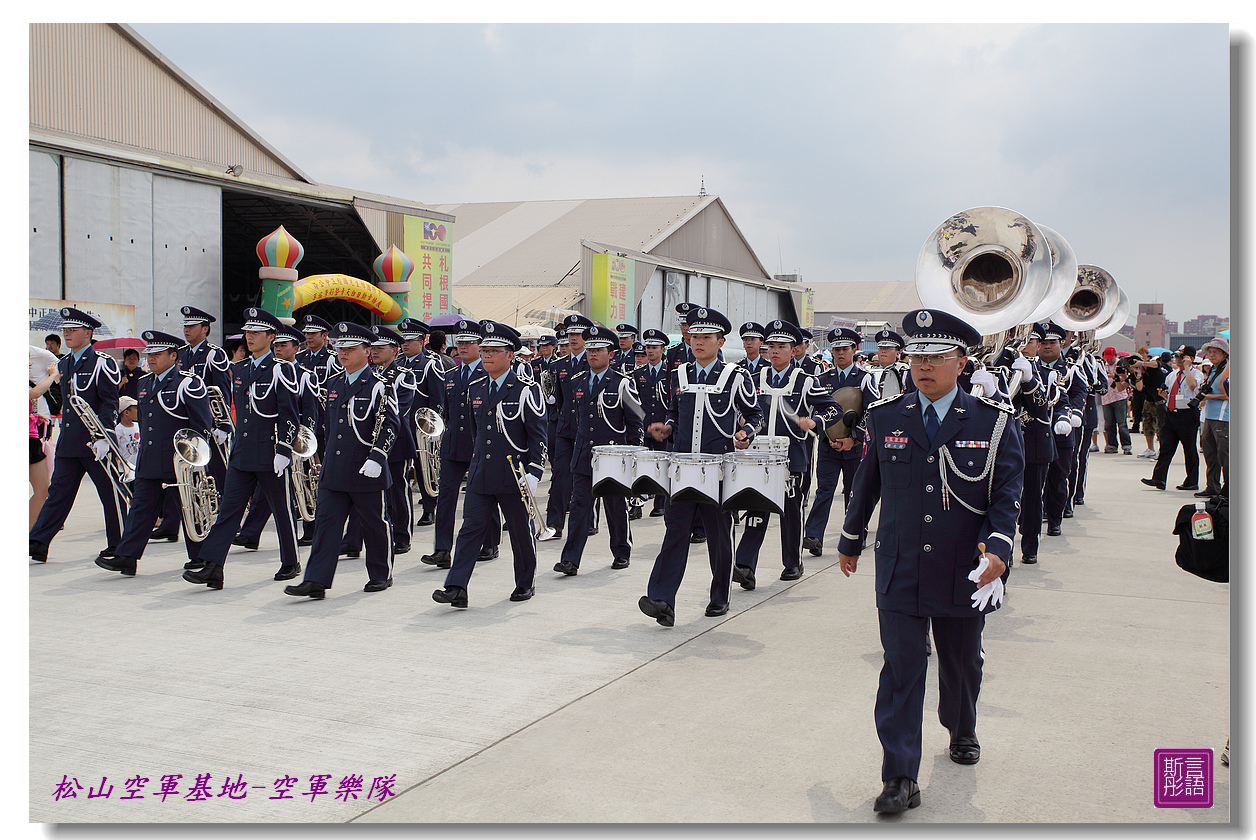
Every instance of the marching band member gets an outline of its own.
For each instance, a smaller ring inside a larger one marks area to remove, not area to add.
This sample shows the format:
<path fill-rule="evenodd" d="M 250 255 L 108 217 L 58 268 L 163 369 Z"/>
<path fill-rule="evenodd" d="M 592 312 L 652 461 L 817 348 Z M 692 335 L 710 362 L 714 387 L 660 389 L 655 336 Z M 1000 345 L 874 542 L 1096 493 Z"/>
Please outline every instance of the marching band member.
<path fill-rule="evenodd" d="M 174 434 L 187 428 L 208 442 L 214 425 L 205 384 L 197 375 L 179 367 L 179 349 L 184 343 L 175 336 L 160 331 L 146 331 L 142 334 L 150 372 L 139 381 L 138 419 L 141 430 L 141 444 L 135 467 L 134 494 L 126 525 L 113 558 L 97 558 L 96 565 L 129 577 L 136 574 L 138 561 L 144 553 L 153 525 L 162 509 L 167 493 L 179 499 L 178 487 L 165 489 L 163 485 L 176 484 Z M 190 561 L 196 561 L 202 544 L 185 535 L 185 547 Z"/>
<path fill-rule="evenodd" d="M 527 344 L 522 344 L 519 350 L 515 355 L 514 369 L 518 377 L 526 384 L 537 384 L 537 380 L 535 376 L 535 370 L 531 362 L 535 353 Z"/>
<path fill-rule="evenodd" d="M 612 368 L 622 373 L 628 373 L 635 365 L 635 355 L 632 347 L 639 337 L 640 331 L 636 326 L 628 323 L 620 323 L 615 326 L 618 343 L 618 350 L 612 353 L 610 363 Z"/>
<path fill-rule="evenodd" d="M 571 500 L 573 477 L 570 468 L 573 456 L 576 428 L 571 379 L 577 372 L 589 369 L 584 350 L 584 334 L 586 329 L 593 326 L 592 321 L 580 314 L 566 316 L 560 327 L 567 336 L 571 352 L 569 356 L 560 360 L 551 367 L 555 380 L 553 399 L 549 409 L 557 416 L 554 448 L 551 454 L 552 477 L 546 514 L 547 526 L 553 533 L 542 537 L 555 540 L 561 536 Z"/>
<path fill-rule="evenodd" d="M 724 315 L 707 307 L 694 307 L 689 314 L 689 335 L 695 359 L 669 372 L 667 420 L 650 425 L 649 432 L 659 442 L 674 435 L 674 451 L 724 454 L 733 448 L 746 449 L 763 419 L 748 373 L 742 367 L 720 363 L 717 354 L 732 326 Z M 650 577 L 647 594 L 638 601 L 642 612 L 664 626 L 674 626 L 676 595 L 685 571 L 692 527 L 696 518 L 704 520 L 712 577 L 707 616 L 718 616 L 727 613 L 733 561 L 731 515 L 717 506 L 671 501 L 665 511 L 665 536 Z M 739 415 L 745 421 L 738 426 Z"/>
<path fill-rule="evenodd" d="M 667 408 L 664 398 L 668 380 L 668 374 L 663 357 L 668 341 L 667 335 L 660 330 L 651 328 L 643 331 L 642 338 L 646 357 L 645 364 L 639 366 L 632 371 L 631 375 L 644 412 L 642 420 L 644 428 L 665 421 Z M 643 443 L 649 450 L 665 451 L 670 448 L 669 442 L 656 440 L 651 434 L 644 434 Z M 663 516 L 667 495 L 660 493 L 655 495 L 650 517 Z"/>
<path fill-rule="evenodd" d="M 805 523 L 803 546 L 814 556 L 822 555 L 823 542 L 839 477 L 842 478 L 844 503 L 848 507 L 855 474 L 862 457 L 864 437 L 860 430 L 856 429 L 851 437 L 833 441 L 826 439 L 819 441 L 816 471 L 817 493 Z M 855 349 L 863 339 L 856 331 L 848 328 L 833 328 L 826 336 L 832 346 L 833 368 L 817 376 L 818 385 L 831 395 L 840 388 L 854 387 L 862 390 L 862 402 L 864 409 L 879 399 L 876 380 L 872 374 L 857 367 L 854 363 Z"/>
<path fill-rule="evenodd" d="M 471 386 L 485 377 L 480 351 L 481 334 L 479 322 L 462 318 L 455 327 L 455 338 L 461 363 L 457 369 L 449 371 L 445 378 L 445 391 L 442 401 L 444 412 L 445 428 L 440 447 L 441 463 L 435 526 L 435 543 L 433 553 L 420 558 L 423 563 L 445 569 L 450 568 L 454 533 L 454 523 L 462 481 L 470 467 L 474 451 L 471 393 Z M 497 556 L 501 528 L 491 530 L 484 543 L 480 559 L 490 559 Z"/>
<path fill-rule="evenodd" d="M 756 387 L 760 408 L 765 419 L 762 434 L 770 436 L 789 436 L 789 477 L 781 520 L 782 580 L 796 580 L 802 576 L 801 548 L 802 532 L 803 476 L 810 469 L 809 446 L 810 432 L 818 427 L 822 429 L 842 418 L 843 412 L 828 393 L 819 387 L 814 377 L 806 374 L 793 358 L 793 349 L 806 339 L 803 330 L 790 322 L 775 320 L 766 327 L 766 338 L 770 362 L 758 371 Z M 758 557 L 766 532 L 768 512 L 751 510 L 745 513 L 746 528 L 737 549 L 732 579 L 746 590 L 754 590 Z"/>
<path fill-rule="evenodd" d="M 556 345 L 556 350 L 550 362 L 558 361 L 570 355 L 569 341 L 561 324 L 557 328 Z"/>
<path fill-rule="evenodd" d="M 628 372 L 644 365 L 647 364 L 647 356 L 644 344 L 640 340 L 634 341 L 632 350 L 633 354 L 633 366 L 629 368 Z"/>
<path fill-rule="evenodd" d="M 793 348 L 792 355 L 794 360 L 802 369 L 805 374 L 812 376 L 819 376 L 824 370 L 823 365 L 808 352 L 811 346 L 811 339 L 808 333 L 800 343 Z M 863 340 L 859 337 L 858 341 Z"/>
<path fill-rule="evenodd" d="M 327 402 L 323 420 L 328 445 L 320 472 L 314 542 L 302 584 L 285 586 L 284 594 L 322 600 L 333 582 L 346 521 L 351 514 L 359 520 L 366 551 L 367 582 L 364 592 L 381 592 L 392 585 L 392 538 L 385 514 L 384 494 L 397 474 L 388 468 L 388 458 L 398 438 L 399 426 L 397 407 L 386 376 L 368 366 L 371 344 L 380 334 L 355 323 L 338 322 L 333 335 L 341 372 L 327 381 Z"/>
<path fill-rule="evenodd" d="M 288 325 L 280 324 L 271 348 L 280 363 L 291 365 L 298 380 L 298 398 L 300 425 L 317 432 L 321 424 L 322 407 L 319 386 L 312 372 L 295 364 L 303 334 Z M 248 513 L 233 543 L 255 551 L 259 546 L 260 535 L 272 512 L 260 485 L 253 496 Z M 295 500 L 289 493 L 293 524 L 299 521 L 306 525 L 299 517 Z M 186 568 L 197 568 L 199 564 L 189 564 Z M 312 525 L 310 525 L 311 543 L 312 539 Z M 298 545 L 304 544 L 299 538 Z"/>
<path fill-rule="evenodd" d="M 762 348 L 764 342 L 765 330 L 764 326 L 756 322 L 748 321 L 741 326 L 739 330 L 746 356 L 743 360 L 737 362 L 750 373 L 753 381 L 758 381 L 758 373 L 761 367 L 767 366 L 769 362 Z"/>
<path fill-rule="evenodd" d="M 538 371 L 542 368 L 547 366 L 552 360 L 557 347 L 557 338 L 552 335 L 544 335 L 538 340 L 537 347 L 538 354 L 532 361 L 533 365 Z"/>
<path fill-rule="evenodd" d="M 423 321 L 412 318 L 405 318 L 397 326 L 397 331 L 405 340 L 402 346 L 405 364 L 416 374 L 416 384 L 411 409 L 408 415 L 401 419 L 402 427 L 413 434 L 415 412 L 421 408 L 427 408 L 442 414 L 445 389 L 444 367 L 435 353 L 424 347 L 431 330 Z M 423 515 L 413 524 L 418 528 L 434 524 L 437 497 L 428 494 L 422 483 L 418 482 Z"/>
<path fill-rule="evenodd" d="M 635 340 L 632 347 L 633 364 L 622 371 L 631 377 L 636 369 L 647 365 L 647 356 L 645 346 L 640 340 Z M 644 505 L 646 497 L 634 494 L 628 497 L 629 512 L 628 517 L 630 522 L 642 518 Z M 649 435 L 644 435 L 644 439 L 650 439 Z"/>
<path fill-rule="evenodd" d="M 98 354 L 92 346 L 93 332 L 103 324 L 92 316 L 73 307 L 63 307 L 60 312 L 67 353 L 57 364 L 65 406 L 47 498 L 29 534 L 30 558 L 41 563 L 46 562 L 49 544 L 61 529 L 73 506 L 82 478 L 86 474 L 95 485 L 103 510 L 107 544 L 100 557 L 112 557 L 120 539 L 127 510 L 124 488 L 116 487 L 103 462 L 112 455 L 108 439 L 91 440 L 91 433 L 70 403 L 71 394 L 84 399 L 110 438 L 117 421 L 121 373 L 115 361 L 107 355 Z"/>
<path fill-rule="evenodd" d="M 369 351 L 373 368 L 384 380 L 388 386 L 388 395 L 398 414 L 399 427 L 394 444 L 388 449 L 387 466 L 391 479 L 385 492 L 386 508 L 393 541 L 390 547 L 394 554 L 404 554 L 410 550 L 412 509 L 406 475 L 408 463 L 418 457 L 413 432 L 413 405 L 419 385 L 415 371 L 397 361 L 405 339 L 398 332 L 386 326 L 373 326 L 372 331 L 375 337 Z M 360 533 L 355 533 L 350 545 L 361 539 Z"/>
<path fill-rule="evenodd" d="M 250 357 L 232 365 L 236 427 L 217 519 L 203 542 L 198 559 L 204 563 L 202 570 L 185 570 L 182 577 L 189 582 L 215 589 L 223 588 L 223 566 L 229 546 L 236 535 L 253 492 L 259 485 L 272 510 L 280 546 L 281 566 L 274 580 L 290 580 L 301 572 L 292 517 L 287 469 L 292 460 L 291 452 L 300 424 L 299 397 L 300 386 L 295 367 L 277 360 L 270 347 L 281 324 L 275 316 L 261 308 L 247 308 L 243 330 Z"/>
<path fill-rule="evenodd" d="M 864 415 L 869 451 L 858 470 L 838 549 L 843 573 L 850 576 L 856 569 L 866 527 L 878 502 L 881 506 L 875 546 L 875 589 L 884 660 L 875 707 L 876 728 L 883 748 L 883 790 L 874 803 L 874 812 L 897 813 L 920 805 L 919 773 L 927 660 L 926 641 L 930 621 L 936 645 L 940 689 L 939 720 L 951 735 L 949 758 L 959 764 L 974 765 L 981 757 L 976 732 L 976 702 L 982 681 L 984 615 L 999 607 L 1012 546 L 1024 467 L 1020 437 L 1015 433 L 1011 407 L 971 396 L 956 385 L 967 347 L 981 341 L 975 328 L 944 312 L 920 309 L 908 314 L 904 323 L 917 391 L 874 403 Z"/>
<path fill-rule="evenodd" d="M 178 350 L 178 367 L 180 371 L 189 372 L 200 378 L 206 387 L 217 388 L 223 399 L 225 406 L 229 409 L 232 397 L 230 361 L 224 349 L 208 341 L 212 323 L 217 320 L 214 316 L 196 307 L 185 305 L 180 310 L 183 317 L 183 333 L 186 345 Z M 220 492 L 225 482 L 226 466 L 220 448 L 226 446 L 230 436 L 229 413 L 212 430 L 211 462 L 206 469 Z M 182 521 L 180 501 L 176 492 L 167 495 L 160 523 L 152 533 L 149 539 L 177 541 Z"/>
<path fill-rule="evenodd" d="M 1059 536 L 1062 532 L 1062 519 L 1072 517 L 1069 490 L 1069 479 L 1075 459 L 1076 429 L 1082 427 L 1087 384 L 1079 370 L 1063 358 L 1063 343 L 1069 333 L 1053 321 L 1048 321 L 1043 336 L 1038 343 L 1038 356 L 1043 371 L 1061 390 L 1053 423 L 1056 456 L 1048 468 L 1044 492 L 1044 503 L 1048 536 Z"/>
<path fill-rule="evenodd" d="M 315 373 L 316 382 L 321 389 L 329 378 L 339 372 L 340 368 L 337 357 L 328 344 L 328 335 L 331 325 L 321 317 L 308 313 L 302 319 L 301 331 L 305 338 L 307 347 L 298 353 L 296 361 L 298 365 Z"/>
<path fill-rule="evenodd" d="M 1081 348 L 1079 336 L 1078 357 L 1076 365 L 1086 381 L 1087 390 L 1083 415 L 1083 423 L 1078 432 L 1078 445 L 1076 449 L 1076 462 L 1070 474 L 1070 496 L 1073 505 L 1084 505 L 1084 500 L 1088 462 L 1094 436 L 1099 424 L 1098 397 L 1107 392 L 1109 384 L 1104 367 L 1097 363 L 1092 353 L 1088 350 Z"/>
<path fill-rule="evenodd" d="M 515 586 L 510 601 L 524 601 L 533 598 L 536 552 L 532 520 L 514 473 L 516 463 L 523 471 L 528 489 L 534 498 L 539 483 L 545 454 L 545 406 L 537 386 L 523 384 L 513 370 L 513 354 L 522 345 L 515 329 L 495 321 L 482 322 L 481 358 L 484 372 L 471 386 L 470 403 L 473 409 L 468 419 L 474 435 L 474 452 L 468 472 L 463 522 L 444 588 L 433 592 L 433 600 L 460 608 L 468 607 L 467 586 L 476 562 L 489 538 L 500 538 L 499 507 L 505 517 L 513 554 Z"/>
<path fill-rule="evenodd" d="M 874 338 L 877 343 L 877 357 L 878 367 L 875 372 L 879 396 L 883 399 L 913 390 L 915 386 L 911 380 L 910 367 L 901 357 L 901 352 L 905 344 L 901 334 L 887 328 L 876 333 Z"/>
<path fill-rule="evenodd" d="M 607 444 L 640 445 L 642 436 L 642 417 L 635 413 L 641 404 L 633 379 L 611 364 L 610 348 L 614 345 L 614 334 L 605 327 L 593 326 L 586 329 L 584 339 L 588 368 L 577 371 L 571 378 L 571 400 L 576 429 L 572 460 L 574 479 L 571 500 L 569 531 L 559 560 L 553 570 L 569 577 L 577 574 L 593 517 L 593 508 L 597 501 L 593 496 L 592 469 L 593 447 Z M 632 544 L 625 497 L 605 495 L 602 499 L 609 530 L 613 569 L 623 569 L 629 565 Z"/>

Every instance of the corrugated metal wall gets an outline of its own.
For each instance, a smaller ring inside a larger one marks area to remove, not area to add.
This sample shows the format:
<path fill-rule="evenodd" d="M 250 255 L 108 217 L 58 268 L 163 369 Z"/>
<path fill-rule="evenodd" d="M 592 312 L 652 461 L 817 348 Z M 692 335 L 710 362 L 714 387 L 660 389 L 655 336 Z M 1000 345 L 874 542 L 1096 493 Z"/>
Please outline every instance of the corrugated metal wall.
<path fill-rule="evenodd" d="M 760 276 L 764 273 L 751 252 L 737 232 L 728 216 L 718 204 L 711 204 L 655 248 L 650 249 L 651 254 L 712 266 L 717 266 L 731 273 L 749 276 Z"/>
<path fill-rule="evenodd" d="M 109 25 L 96 23 L 30 24 L 30 122 L 32 126 L 163 153 L 218 167 L 241 164 L 246 171 L 292 178 L 299 176 L 235 128 L 171 74 Z"/>

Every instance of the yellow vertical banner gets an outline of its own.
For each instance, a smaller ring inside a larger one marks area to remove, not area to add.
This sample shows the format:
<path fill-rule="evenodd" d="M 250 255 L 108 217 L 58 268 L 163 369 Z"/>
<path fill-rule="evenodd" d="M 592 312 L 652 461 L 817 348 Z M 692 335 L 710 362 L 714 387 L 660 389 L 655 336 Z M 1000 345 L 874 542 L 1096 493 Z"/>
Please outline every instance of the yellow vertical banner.
<path fill-rule="evenodd" d="M 618 323 L 632 321 L 635 307 L 634 285 L 635 273 L 635 260 L 609 254 L 594 254 L 592 265 L 592 290 L 591 313 L 594 320 L 612 328 Z"/>
<path fill-rule="evenodd" d="M 415 261 L 415 269 L 410 278 L 411 285 L 409 315 L 425 321 L 436 315 L 449 313 L 451 309 L 452 223 L 427 219 L 415 216 L 405 216 L 403 223 L 404 244 L 402 250 Z"/>
<path fill-rule="evenodd" d="M 799 326 L 805 329 L 811 329 L 814 325 L 814 318 L 815 314 L 814 305 L 814 291 L 811 289 L 804 289 L 802 295 L 802 311 L 800 315 L 802 322 Z"/>

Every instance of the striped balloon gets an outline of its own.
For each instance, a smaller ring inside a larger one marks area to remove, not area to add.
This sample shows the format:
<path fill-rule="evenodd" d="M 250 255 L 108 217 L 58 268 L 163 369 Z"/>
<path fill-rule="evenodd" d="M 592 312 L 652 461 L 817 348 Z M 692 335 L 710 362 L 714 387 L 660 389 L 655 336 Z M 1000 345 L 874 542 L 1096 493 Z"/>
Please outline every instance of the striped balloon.
<path fill-rule="evenodd" d="M 295 269 L 302 258 L 304 253 L 304 249 L 300 242 L 287 232 L 282 225 L 269 235 L 257 243 L 256 252 L 259 259 L 264 267 Z"/>
<path fill-rule="evenodd" d="M 374 261 L 374 271 L 381 282 L 405 282 L 413 272 L 414 263 L 408 256 L 394 245 Z"/>

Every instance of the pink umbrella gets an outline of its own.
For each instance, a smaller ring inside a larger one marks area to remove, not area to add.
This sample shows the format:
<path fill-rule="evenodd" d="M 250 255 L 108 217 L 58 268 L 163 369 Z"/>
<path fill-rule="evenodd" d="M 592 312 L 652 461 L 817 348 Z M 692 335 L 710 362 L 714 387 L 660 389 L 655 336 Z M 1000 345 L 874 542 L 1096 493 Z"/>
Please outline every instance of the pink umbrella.
<path fill-rule="evenodd" d="M 92 347 L 99 352 L 106 352 L 114 358 L 121 359 L 127 349 L 134 348 L 142 355 L 146 344 L 142 339 L 128 337 L 124 338 L 117 338 L 105 339 L 95 342 Z"/>

